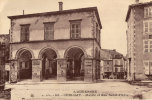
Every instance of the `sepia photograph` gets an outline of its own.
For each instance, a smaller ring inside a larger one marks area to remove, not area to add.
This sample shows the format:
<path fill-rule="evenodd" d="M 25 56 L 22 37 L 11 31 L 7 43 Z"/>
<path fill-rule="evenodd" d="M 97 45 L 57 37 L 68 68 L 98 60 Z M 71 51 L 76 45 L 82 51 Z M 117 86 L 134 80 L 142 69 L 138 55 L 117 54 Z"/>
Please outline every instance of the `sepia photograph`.
<path fill-rule="evenodd" d="M 152 0 L 0 0 L 0 100 L 152 100 Z"/>

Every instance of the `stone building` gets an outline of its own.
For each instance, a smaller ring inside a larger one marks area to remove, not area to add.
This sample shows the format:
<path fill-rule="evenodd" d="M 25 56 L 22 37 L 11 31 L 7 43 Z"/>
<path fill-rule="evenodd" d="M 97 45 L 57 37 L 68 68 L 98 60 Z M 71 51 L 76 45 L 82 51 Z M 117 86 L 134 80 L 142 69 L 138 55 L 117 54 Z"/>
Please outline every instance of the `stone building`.
<path fill-rule="evenodd" d="M 2 89 L 3 85 L 1 84 L 4 84 L 7 77 L 6 78 L 7 75 L 5 69 L 5 62 L 8 62 L 9 54 L 9 35 L 7 34 L 0 34 L 0 91 Z"/>
<path fill-rule="evenodd" d="M 66 10 L 62 10 L 63 3 L 59 1 L 59 11 L 49 12 L 22 15 L 10 16 L 7 17 L 11 20 L 10 39 L 10 51 L 11 73 L 10 77 L 12 82 L 16 82 L 21 81 L 26 79 L 30 79 L 34 81 L 53 80 L 63 81 L 74 80 L 82 80 L 88 82 L 94 82 L 100 78 L 100 51 L 101 47 L 100 42 L 100 31 L 102 27 L 99 16 L 98 11 L 96 7 L 85 8 Z"/>
<path fill-rule="evenodd" d="M 103 78 L 113 79 L 111 78 L 120 79 L 124 79 L 124 77 L 126 74 L 126 69 L 125 65 L 126 67 L 125 63 L 126 61 L 122 54 L 118 52 L 114 49 L 115 50 L 101 49 L 101 62 L 103 62 L 102 67 L 101 65 L 101 69 L 104 69 L 102 70 L 103 72 Z"/>
<path fill-rule="evenodd" d="M 128 25 L 127 33 L 127 57 L 128 73 L 128 77 L 127 75 L 128 80 L 144 80 L 151 79 L 152 77 L 152 52 L 151 54 L 152 50 L 152 20 L 151 22 L 152 16 L 152 2 L 150 2 L 140 3 L 139 0 L 137 0 L 135 4 L 130 5 L 128 11 L 126 18 L 126 21 Z"/>

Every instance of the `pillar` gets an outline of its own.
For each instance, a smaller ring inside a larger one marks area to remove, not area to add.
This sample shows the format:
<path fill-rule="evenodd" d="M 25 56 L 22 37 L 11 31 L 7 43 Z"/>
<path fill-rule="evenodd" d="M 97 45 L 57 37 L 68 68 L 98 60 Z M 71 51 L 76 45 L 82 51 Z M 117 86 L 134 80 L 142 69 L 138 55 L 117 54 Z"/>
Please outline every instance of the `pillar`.
<path fill-rule="evenodd" d="M 42 61 L 39 59 L 32 59 L 32 80 L 36 82 L 38 82 L 42 81 Z"/>
<path fill-rule="evenodd" d="M 17 66 L 18 68 L 17 64 L 17 60 L 11 60 L 10 63 L 10 83 L 16 83 L 18 80 L 18 69 Z"/>
<path fill-rule="evenodd" d="M 67 59 L 57 59 L 57 80 L 62 82 L 67 81 Z"/>
<path fill-rule="evenodd" d="M 95 80 L 95 63 L 94 59 L 90 58 L 85 58 L 84 63 L 84 71 L 85 69 L 84 77 L 84 81 L 87 82 L 94 82 Z"/>

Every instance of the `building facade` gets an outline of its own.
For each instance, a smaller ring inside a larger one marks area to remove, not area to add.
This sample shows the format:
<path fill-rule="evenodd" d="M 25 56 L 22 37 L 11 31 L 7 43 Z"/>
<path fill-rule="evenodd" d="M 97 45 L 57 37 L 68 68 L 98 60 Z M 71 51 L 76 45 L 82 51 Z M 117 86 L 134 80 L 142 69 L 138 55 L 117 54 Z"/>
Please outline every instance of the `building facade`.
<path fill-rule="evenodd" d="M 152 16 L 152 11 L 151 13 L 152 6 L 152 2 L 141 3 L 137 1 L 136 4 L 134 4 L 130 5 L 128 11 L 126 19 L 127 25 L 128 23 L 127 36 L 127 62 L 128 68 L 127 66 L 128 77 L 127 75 L 128 80 L 144 80 L 151 79 L 152 77 L 152 65 L 151 61 L 152 55 L 152 40 L 151 42 L 152 37 L 151 32 L 152 34 L 152 22 L 151 24 Z"/>
<path fill-rule="evenodd" d="M 5 63 L 8 62 L 9 54 L 9 35 L 7 34 L 1 34 L 0 37 L 0 90 L 3 89 L 4 89 L 4 84 L 6 80 L 7 76 L 7 74 L 5 70 Z"/>
<path fill-rule="evenodd" d="M 78 80 L 83 80 L 89 82 L 93 82 L 100 78 L 100 51 L 101 47 L 100 42 L 100 31 L 102 27 L 99 16 L 98 11 L 96 7 L 86 8 L 67 10 L 62 10 L 62 2 L 59 3 L 59 11 L 32 14 L 12 16 L 7 17 L 11 20 L 10 43 L 10 55 L 11 69 L 10 67 L 11 73 L 10 77 L 12 82 L 17 82 L 26 79 L 30 79 L 34 81 L 38 81 L 49 80 L 54 79 L 59 81 Z"/>
<path fill-rule="evenodd" d="M 113 73 L 116 79 L 124 79 L 125 78 L 127 73 L 126 74 L 126 69 L 125 65 L 126 67 L 125 62 L 126 62 L 125 58 L 121 55 L 116 55 L 113 59 L 113 72 L 115 73 Z"/>
<path fill-rule="evenodd" d="M 104 67 L 102 68 L 101 68 L 103 72 L 103 78 L 110 79 L 124 79 L 126 74 L 126 69 L 125 65 L 126 67 L 125 63 L 126 61 L 122 54 L 121 54 L 115 50 L 101 49 L 101 61 L 103 61 L 103 65 L 100 67 Z"/>

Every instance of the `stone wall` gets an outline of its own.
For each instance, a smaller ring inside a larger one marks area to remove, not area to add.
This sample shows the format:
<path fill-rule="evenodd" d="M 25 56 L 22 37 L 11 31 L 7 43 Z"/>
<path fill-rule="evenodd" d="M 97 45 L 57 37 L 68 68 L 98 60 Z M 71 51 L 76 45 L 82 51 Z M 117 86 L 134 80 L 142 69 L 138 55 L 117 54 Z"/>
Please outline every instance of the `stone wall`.
<path fill-rule="evenodd" d="M 33 41 L 40 40 L 44 40 L 44 22 L 55 22 L 54 27 L 54 39 L 70 39 L 70 24 L 69 20 L 77 20 L 82 19 L 81 24 L 81 38 L 91 38 L 93 37 L 92 30 L 93 25 L 92 21 L 93 15 L 91 12 L 83 12 L 79 13 L 73 13 L 60 15 L 42 16 L 37 17 L 33 17 L 18 19 L 14 19 L 10 22 L 12 23 L 11 28 L 11 42 L 20 42 L 20 25 L 23 24 L 30 24 L 30 30 L 29 28 L 30 34 L 30 39 L 28 40 Z"/>

